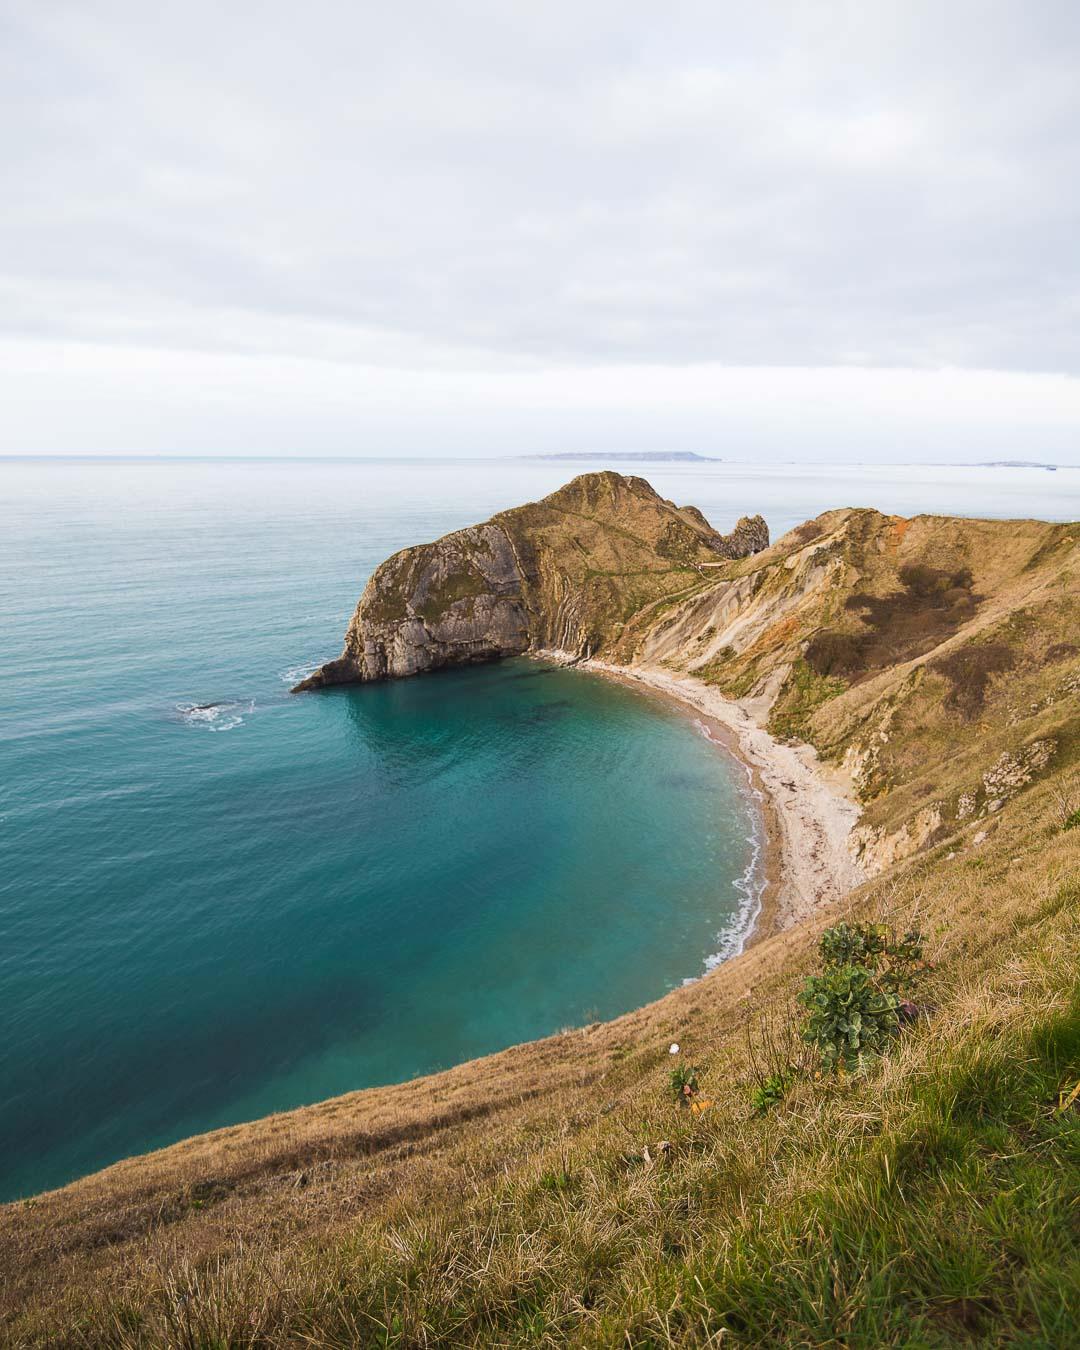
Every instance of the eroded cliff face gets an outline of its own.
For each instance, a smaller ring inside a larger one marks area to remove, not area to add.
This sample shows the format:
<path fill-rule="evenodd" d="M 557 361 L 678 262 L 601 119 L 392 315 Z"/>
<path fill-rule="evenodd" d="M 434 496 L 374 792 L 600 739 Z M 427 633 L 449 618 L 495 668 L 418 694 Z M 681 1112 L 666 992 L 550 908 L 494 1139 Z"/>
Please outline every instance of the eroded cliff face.
<path fill-rule="evenodd" d="M 685 671 L 718 688 L 777 736 L 809 742 L 849 782 L 863 806 L 862 822 L 851 838 L 853 852 L 868 875 L 884 871 L 971 826 L 985 839 L 1004 803 L 1080 752 L 1080 526 L 1029 521 L 989 521 L 932 516 L 904 519 L 869 510 L 830 511 L 790 532 L 765 551 L 714 571 L 713 580 L 655 614 L 645 611 L 620 634 L 615 657 L 623 662 Z"/>
<path fill-rule="evenodd" d="M 501 513 L 485 524 L 458 531 L 435 542 L 405 549 L 382 564 L 371 577 L 349 626 L 342 655 L 319 669 L 296 689 L 398 677 L 548 648 L 584 656 L 606 649 L 640 611 L 698 587 L 720 559 L 738 559 L 768 545 L 768 529 L 762 517 L 743 518 L 729 536 L 718 534 L 695 507 L 680 508 L 660 497 L 644 479 L 606 472 L 583 475 L 542 501 Z"/>
<path fill-rule="evenodd" d="M 308 689 L 326 685 L 407 676 L 449 665 L 479 662 L 526 651 L 530 640 L 518 561 L 507 533 L 493 522 L 459 531 L 436 542 L 403 550 L 380 566 L 369 581 L 346 635 L 343 654 L 296 687 Z"/>

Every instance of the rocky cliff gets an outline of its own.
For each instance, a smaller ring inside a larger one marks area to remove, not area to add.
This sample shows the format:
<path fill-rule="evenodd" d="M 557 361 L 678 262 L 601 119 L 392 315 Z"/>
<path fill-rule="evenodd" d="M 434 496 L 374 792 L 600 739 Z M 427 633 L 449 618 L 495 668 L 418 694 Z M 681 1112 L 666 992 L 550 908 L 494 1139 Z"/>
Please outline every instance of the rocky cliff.
<path fill-rule="evenodd" d="M 934 844 L 968 820 L 990 820 L 1008 798 L 1080 752 L 1077 706 L 1080 689 L 1080 530 L 1074 525 L 925 516 L 905 519 L 870 510 L 836 509 L 798 527 L 772 545 L 762 518 L 742 519 L 730 535 L 720 536 L 695 507 L 675 507 L 639 478 L 610 473 L 585 474 L 541 502 L 502 513 L 486 523 L 392 556 L 371 578 L 347 632 L 344 652 L 299 688 L 395 676 L 541 649 L 690 673 L 736 700 L 775 735 L 806 741 L 850 780 L 864 808 L 853 842 L 863 866 L 876 872 Z"/>
<path fill-rule="evenodd" d="M 404 549 L 381 565 L 371 577 L 347 631 L 343 653 L 302 682 L 296 689 L 397 677 L 549 647 L 583 656 L 608 648 L 637 614 L 696 588 L 721 559 L 738 559 L 769 546 L 768 526 L 760 516 L 741 519 L 730 536 L 719 535 L 695 507 L 680 508 L 660 497 L 644 479 L 608 472 L 584 474 L 542 501 L 501 513 L 486 523 L 458 531 L 432 543 Z"/>
<path fill-rule="evenodd" d="M 864 808 L 853 842 L 863 866 L 876 872 L 941 841 L 965 821 L 989 821 L 1007 799 L 1080 753 L 1080 529 L 1074 525 L 925 516 L 905 519 L 870 510 L 831 510 L 771 544 L 762 518 L 742 519 L 730 535 L 720 536 L 695 507 L 674 507 L 641 479 L 609 472 L 583 475 L 543 501 L 502 513 L 487 523 L 396 554 L 373 574 L 346 635 L 345 651 L 299 687 L 378 679 L 542 649 L 688 673 L 716 687 L 777 736 L 809 742 L 850 781 Z"/>

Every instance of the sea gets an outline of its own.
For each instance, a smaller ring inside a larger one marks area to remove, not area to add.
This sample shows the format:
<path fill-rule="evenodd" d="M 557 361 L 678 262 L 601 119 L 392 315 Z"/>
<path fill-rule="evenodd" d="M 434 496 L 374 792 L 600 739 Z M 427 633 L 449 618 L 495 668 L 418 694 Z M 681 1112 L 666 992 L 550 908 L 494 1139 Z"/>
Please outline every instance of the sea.
<path fill-rule="evenodd" d="M 290 685 L 337 651 L 367 576 L 390 553 L 540 496 L 596 464 L 545 461 L 8 458 L 0 471 L 0 1201 L 27 1195 L 185 1136 L 373 1085 L 400 1082 L 523 1041 L 614 1016 L 658 997 L 741 948 L 760 893 L 758 812 L 743 770 L 671 705 L 598 677 L 525 659 L 393 683 L 292 695 Z M 700 507 L 721 531 L 743 514 L 763 512 L 775 535 L 829 507 L 866 504 L 889 512 L 1078 518 L 1080 470 L 654 463 L 606 465 L 647 477 L 664 496 Z"/>

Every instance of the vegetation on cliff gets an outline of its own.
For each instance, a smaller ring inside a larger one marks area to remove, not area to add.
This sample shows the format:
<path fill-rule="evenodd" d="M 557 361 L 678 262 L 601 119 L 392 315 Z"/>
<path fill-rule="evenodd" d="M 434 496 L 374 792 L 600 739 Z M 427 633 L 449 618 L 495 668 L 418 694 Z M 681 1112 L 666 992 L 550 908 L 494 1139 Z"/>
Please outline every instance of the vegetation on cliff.
<path fill-rule="evenodd" d="M 865 811 L 857 842 L 869 867 L 887 866 L 945 837 L 962 821 L 988 818 L 1053 764 L 1068 772 L 1080 756 L 1076 717 L 1080 672 L 1075 636 L 1080 630 L 1080 526 L 925 517 L 903 520 L 866 510 L 830 512 L 786 535 L 766 551 L 730 566 L 654 624 L 641 624 L 620 651 L 623 659 L 675 665 L 760 708 L 774 734 L 805 740 L 851 778 Z"/>

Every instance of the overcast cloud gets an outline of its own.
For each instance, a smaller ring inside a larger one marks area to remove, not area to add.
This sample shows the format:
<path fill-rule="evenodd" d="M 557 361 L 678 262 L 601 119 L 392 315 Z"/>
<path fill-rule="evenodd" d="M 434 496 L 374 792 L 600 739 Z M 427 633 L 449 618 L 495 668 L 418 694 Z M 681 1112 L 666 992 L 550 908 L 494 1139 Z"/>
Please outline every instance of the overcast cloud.
<path fill-rule="evenodd" d="M 0 451 L 427 453 L 626 448 L 893 458 L 1080 457 L 1080 5 L 1069 3 L 648 3 L 218 3 L 149 4 L 142 0 L 0 0 Z"/>

